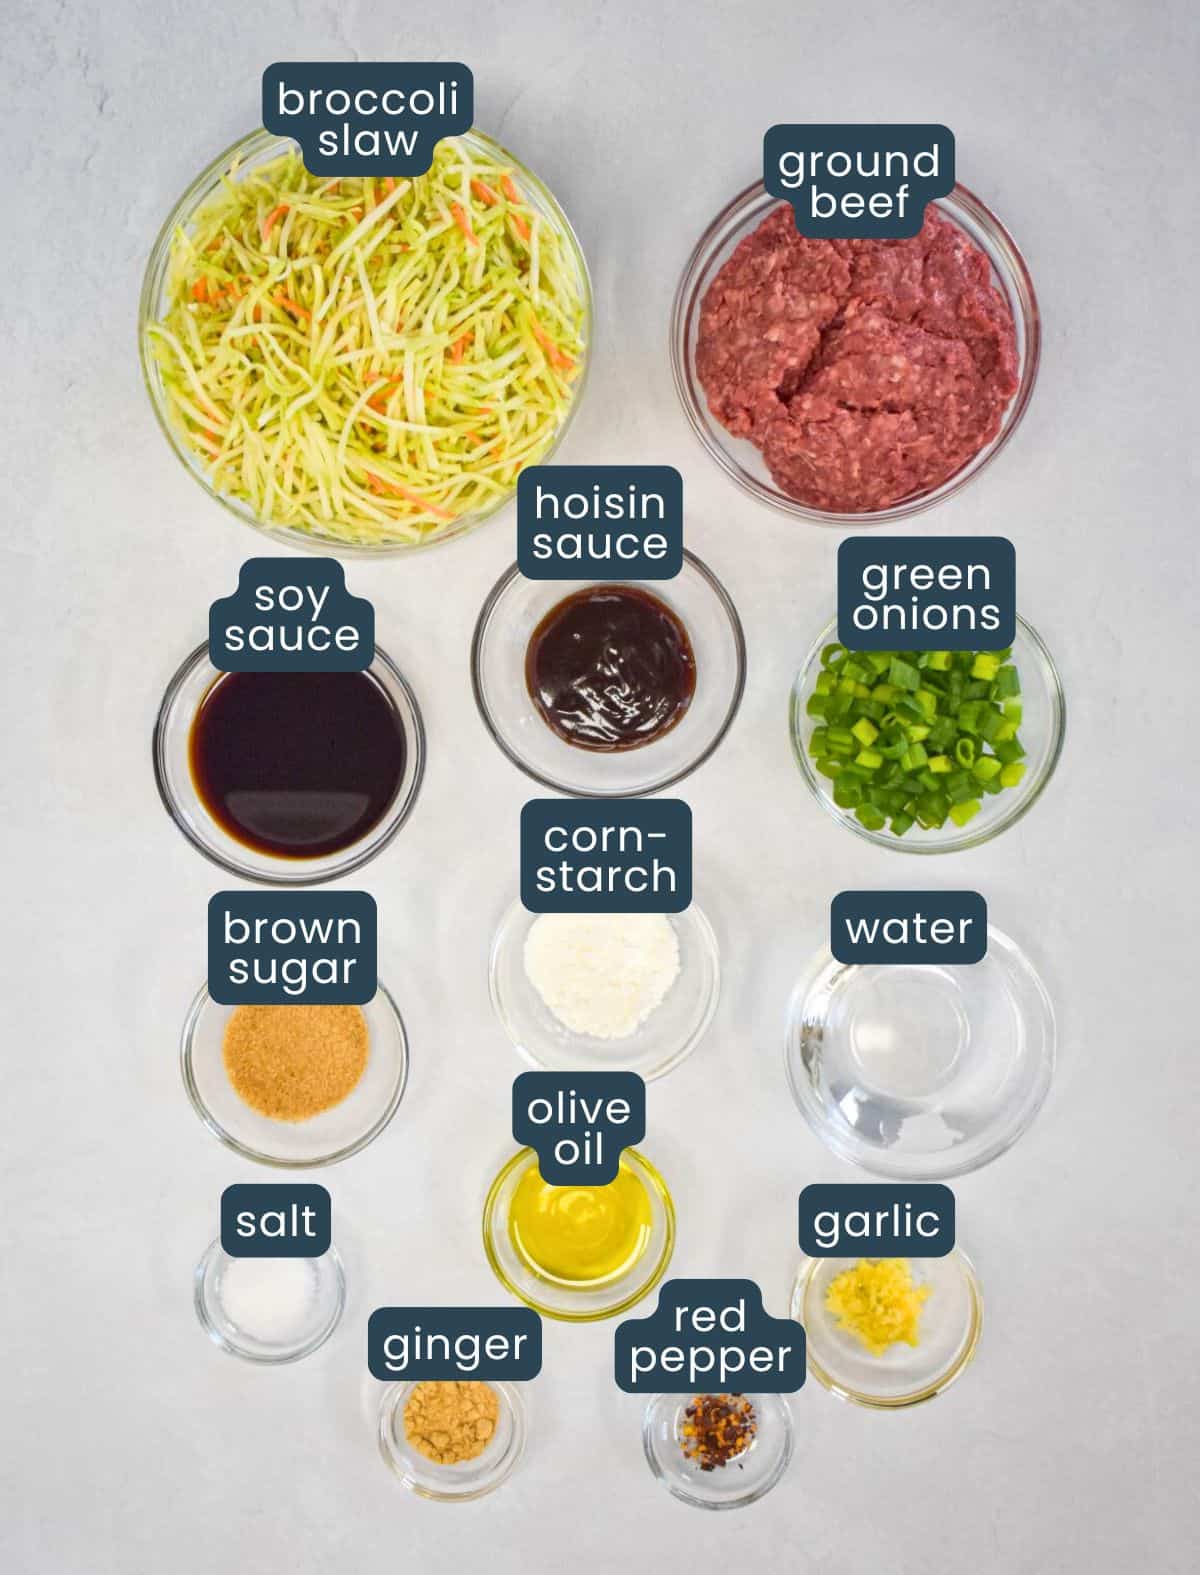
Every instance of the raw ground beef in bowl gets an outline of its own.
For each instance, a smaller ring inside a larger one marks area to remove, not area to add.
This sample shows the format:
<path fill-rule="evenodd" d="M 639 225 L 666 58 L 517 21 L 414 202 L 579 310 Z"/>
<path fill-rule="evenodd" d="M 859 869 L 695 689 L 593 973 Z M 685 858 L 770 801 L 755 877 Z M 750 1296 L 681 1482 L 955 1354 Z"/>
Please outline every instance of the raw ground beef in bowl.
<path fill-rule="evenodd" d="M 798 234 L 789 205 L 775 203 L 758 187 L 742 195 L 711 227 L 692 258 L 675 305 L 676 378 L 694 427 L 725 469 L 766 500 L 807 517 L 866 523 L 912 513 L 956 489 L 998 449 L 1023 411 L 1037 367 L 1037 305 L 1020 255 L 999 223 L 961 187 L 941 205 L 930 204 L 922 230 L 910 240 L 811 240 Z"/>

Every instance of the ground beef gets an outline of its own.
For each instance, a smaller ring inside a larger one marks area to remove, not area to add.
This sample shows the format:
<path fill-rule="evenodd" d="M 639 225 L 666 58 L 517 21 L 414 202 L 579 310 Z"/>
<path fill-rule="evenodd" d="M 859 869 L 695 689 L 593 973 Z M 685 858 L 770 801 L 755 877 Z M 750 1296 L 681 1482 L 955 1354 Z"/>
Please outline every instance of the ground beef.
<path fill-rule="evenodd" d="M 777 485 L 792 498 L 823 511 L 857 513 L 877 510 L 942 484 L 994 438 L 1018 383 L 1015 328 L 1008 304 L 991 283 L 989 261 L 961 230 L 929 205 L 921 233 L 906 240 L 812 240 L 798 234 L 790 206 L 783 204 L 739 244 L 715 278 L 702 303 L 696 357 L 698 375 L 714 415 L 731 433 L 758 446 Z"/>

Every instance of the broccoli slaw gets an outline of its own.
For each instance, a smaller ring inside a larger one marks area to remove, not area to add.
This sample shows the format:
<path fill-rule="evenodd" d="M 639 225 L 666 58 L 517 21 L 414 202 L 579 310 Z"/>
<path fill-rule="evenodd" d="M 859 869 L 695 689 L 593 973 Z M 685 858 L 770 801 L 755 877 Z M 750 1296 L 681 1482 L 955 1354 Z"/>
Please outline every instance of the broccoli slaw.
<path fill-rule="evenodd" d="M 265 139 L 271 157 L 260 163 L 233 156 L 218 182 L 171 233 L 163 287 L 144 331 L 167 421 L 217 496 L 241 505 L 258 521 L 332 542 L 371 547 L 413 546 L 453 534 L 507 500 L 523 467 L 544 458 L 560 435 L 578 392 L 589 328 L 587 273 L 570 228 L 549 200 L 533 201 L 501 149 L 473 133 L 439 142 L 429 173 L 412 179 L 320 178 L 309 175 L 292 143 Z"/>

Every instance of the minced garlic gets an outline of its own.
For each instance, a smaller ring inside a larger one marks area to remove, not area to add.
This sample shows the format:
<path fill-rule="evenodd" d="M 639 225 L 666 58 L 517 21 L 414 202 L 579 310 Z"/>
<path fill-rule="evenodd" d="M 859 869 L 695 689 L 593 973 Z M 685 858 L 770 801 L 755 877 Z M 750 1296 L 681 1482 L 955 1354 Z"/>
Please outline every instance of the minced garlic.
<path fill-rule="evenodd" d="M 864 1259 L 835 1277 L 827 1289 L 825 1301 L 826 1309 L 844 1329 L 857 1337 L 874 1356 L 882 1355 L 893 1343 L 903 1343 L 916 1347 L 919 1342 L 919 1326 L 923 1305 L 932 1291 L 929 1285 L 915 1286 L 908 1259 L 898 1258 L 876 1260 Z"/>

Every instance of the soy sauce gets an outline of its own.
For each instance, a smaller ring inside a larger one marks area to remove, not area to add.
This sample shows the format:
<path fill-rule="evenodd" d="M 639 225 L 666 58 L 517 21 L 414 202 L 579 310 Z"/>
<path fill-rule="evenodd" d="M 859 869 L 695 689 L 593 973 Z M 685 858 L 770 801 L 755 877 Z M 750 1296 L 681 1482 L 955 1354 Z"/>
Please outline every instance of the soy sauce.
<path fill-rule="evenodd" d="M 605 584 L 577 591 L 554 606 L 537 625 L 528 643 L 525 665 L 527 689 L 538 711 L 550 728 L 570 745 L 594 751 L 632 750 L 657 740 L 676 725 L 688 709 L 695 691 L 696 669 L 691 643 L 683 623 L 663 601 L 638 587 Z"/>
<path fill-rule="evenodd" d="M 404 774 L 407 746 L 402 720 L 383 688 L 369 672 L 327 673 L 230 673 L 218 678 L 205 695 L 190 730 L 189 755 L 193 781 L 205 809 L 230 837 L 261 853 L 306 860 L 336 853 L 356 843 L 380 822 L 397 794 Z"/>

